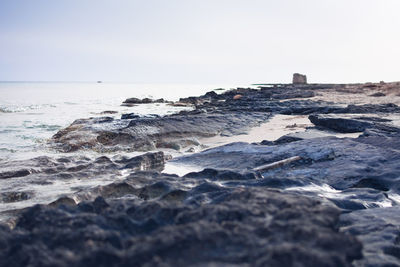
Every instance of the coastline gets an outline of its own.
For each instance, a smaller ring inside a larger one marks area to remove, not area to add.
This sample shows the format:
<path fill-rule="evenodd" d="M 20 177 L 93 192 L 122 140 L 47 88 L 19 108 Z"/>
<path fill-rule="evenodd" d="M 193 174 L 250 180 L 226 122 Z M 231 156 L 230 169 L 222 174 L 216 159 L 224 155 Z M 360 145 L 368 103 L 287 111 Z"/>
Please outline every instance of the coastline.
<path fill-rule="evenodd" d="M 64 255 L 57 264 L 83 266 L 89 257 L 94 265 L 99 263 L 93 255 L 106 251 L 113 265 L 122 265 L 132 261 L 139 265 L 156 265 L 161 261 L 168 265 L 212 264 L 237 262 L 253 265 L 283 264 L 291 254 L 291 263 L 326 265 L 333 262 L 343 266 L 393 264 L 397 261 L 398 215 L 400 200 L 400 172 L 397 167 L 400 160 L 400 83 L 369 83 L 345 85 L 326 84 L 286 85 L 279 84 L 256 88 L 239 88 L 222 92 L 211 91 L 202 96 L 184 98 L 166 105 L 182 105 L 192 108 L 164 116 L 132 114 L 125 119 L 105 116 L 77 120 L 53 136 L 48 145 L 59 153 L 59 157 L 43 157 L 2 163 L 0 173 L 2 205 L 10 205 L 0 211 L 8 226 L 0 227 L 6 246 L 0 253 L 10 264 L 37 243 L 45 244 L 42 253 L 47 255 L 35 260 L 37 264 L 54 262 L 58 255 L 49 244 L 56 244 L 62 251 L 66 245 L 75 257 L 69 259 Z M 275 163 L 292 157 L 300 157 L 297 161 L 269 170 L 254 171 L 260 166 Z M 28 239 L 34 241 L 14 255 L 10 247 Z M 89 150 L 103 155 L 96 158 L 83 156 Z M 69 247 L 64 240 L 65 236 L 73 236 L 74 246 Z M 374 228 L 367 233 L 363 228 L 367 222 Z M 92 248 L 88 251 L 81 251 L 89 241 Z M 56 234 L 49 240 L 43 239 L 51 232 Z M 80 157 L 70 156 L 77 151 L 82 152 Z M 71 233 L 85 233 L 88 239 Z M 10 210 L 14 203 L 20 210 Z M 181 258 L 174 257 L 179 251 Z M 18 234 L 21 240 L 13 239 Z M 199 252 L 202 247 L 207 253 Z"/>

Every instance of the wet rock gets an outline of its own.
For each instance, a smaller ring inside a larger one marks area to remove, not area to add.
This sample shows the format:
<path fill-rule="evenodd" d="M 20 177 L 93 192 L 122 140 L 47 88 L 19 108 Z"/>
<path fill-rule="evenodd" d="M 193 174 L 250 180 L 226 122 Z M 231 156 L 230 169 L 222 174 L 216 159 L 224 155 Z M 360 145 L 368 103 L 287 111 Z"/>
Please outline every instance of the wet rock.
<path fill-rule="evenodd" d="M 397 193 L 400 184 L 397 178 L 400 172 L 396 166 L 400 159 L 400 154 L 395 150 L 390 149 L 390 145 L 395 146 L 396 137 L 382 137 L 373 136 L 369 137 L 361 137 L 356 139 L 328 137 L 304 140 L 273 146 L 265 146 L 257 144 L 235 143 L 212 149 L 188 156 L 173 159 L 172 163 L 215 169 L 222 169 L 240 172 L 244 170 L 250 170 L 261 165 L 273 163 L 290 157 L 299 156 L 303 159 L 270 171 L 262 172 L 264 179 L 280 179 L 279 188 L 287 188 L 299 183 L 303 185 L 328 185 L 337 190 L 344 190 L 352 188 L 368 188 L 377 190 L 382 192 L 393 191 Z M 256 186 L 265 182 L 261 180 L 242 184 L 249 186 Z"/>
<path fill-rule="evenodd" d="M 383 93 L 381 92 L 377 92 L 372 94 L 369 96 L 376 97 L 382 97 L 387 96 Z"/>
<path fill-rule="evenodd" d="M 390 119 L 379 117 L 375 117 L 364 116 L 360 117 L 355 117 L 354 119 L 366 121 L 377 122 L 389 122 L 393 121 Z"/>
<path fill-rule="evenodd" d="M 185 175 L 184 177 L 189 178 L 198 178 L 205 179 L 203 178 L 214 180 L 218 180 L 222 181 L 227 180 L 247 180 L 260 178 L 260 176 L 253 172 L 251 172 L 241 173 L 228 170 L 220 170 L 208 168 L 207 168 L 202 171 L 198 172 L 192 172 Z"/>
<path fill-rule="evenodd" d="M 339 117 L 335 115 L 310 115 L 309 118 L 311 122 L 317 126 L 343 133 L 348 133 L 363 132 L 369 129 L 374 129 L 383 133 L 383 134 L 392 133 L 396 134 L 400 132 L 400 128 L 384 123 L 388 120 L 383 119 L 375 118 L 368 117 L 348 118 Z"/>
<path fill-rule="evenodd" d="M 10 178 L 23 177 L 29 175 L 31 172 L 29 170 L 23 169 L 19 169 L 21 170 L 14 170 L 10 171 L 0 172 L 0 179 L 6 179 Z"/>
<path fill-rule="evenodd" d="M 165 160 L 169 158 L 169 157 L 164 155 L 164 153 L 160 151 L 161 152 L 148 153 L 138 156 L 130 158 L 124 157 L 115 161 L 116 163 L 123 164 L 122 168 L 127 169 L 125 168 L 136 170 L 147 170 L 161 168 L 165 165 Z"/>
<path fill-rule="evenodd" d="M 129 98 L 124 101 L 122 105 L 123 106 L 131 106 L 135 104 L 142 104 L 159 103 L 164 103 L 165 101 L 165 100 L 161 98 L 161 99 L 154 100 L 149 98 L 145 98 L 141 99 L 137 98 L 132 97 L 134 98 Z"/>
<path fill-rule="evenodd" d="M 108 111 L 104 111 L 99 114 L 105 115 L 110 114 L 116 114 L 119 112 L 117 111 L 112 111 L 106 110 Z"/>
<path fill-rule="evenodd" d="M 144 100 L 137 98 L 130 98 L 126 99 L 123 103 L 128 104 L 138 104 L 147 103 L 151 103 L 151 100 L 147 98 L 144 99 Z"/>
<path fill-rule="evenodd" d="M 130 113 L 126 114 L 122 114 L 121 116 L 121 119 L 136 119 L 140 117 L 140 116 L 134 113 Z"/>
<path fill-rule="evenodd" d="M 61 197 L 55 201 L 54 201 L 50 203 L 49 204 L 50 207 L 59 207 L 61 205 L 72 206 L 77 204 L 75 200 L 72 198 L 64 196 L 65 197 Z"/>
<path fill-rule="evenodd" d="M 160 181 L 153 184 L 142 187 L 138 192 L 138 197 L 145 200 L 156 198 L 161 196 L 171 191 L 172 191 L 172 186 L 167 183 L 163 181 Z"/>
<path fill-rule="evenodd" d="M 344 112 L 337 112 L 340 113 L 363 114 L 368 113 L 388 113 L 386 114 L 395 113 L 399 113 L 400 111 L 400 107 L 395 104 L 389 103 L 387 104 L 374 104 L 354 105 L 349 105 L 342 111 Z"/>
<path fill-rule="evenodd" d="M 285 135 L 281 137 L 274 141 L 263 140 L 260 144 L 263 145 L 279 145 L 294 142 L 299 141 L 304 139 L 296 136 Z"/>
<path fill-rule="evenodd" d="M 286 99 L 305 98 L 311 98 L 315 96 L 315 92 L 314 91 L 300 90 L 293 89 L 293 91 L 287 92 L 285 91 L 281 93 L 277 92 L 271 95 L 271 98 L 274 99 L 281 100 Z"/>
<path fill-rule="evenodd" d="M 28 160 L 15 161 L 11 161 L 4 163 L 0 166 L 0 172 L 3 173 L 10 168 L 14 168 L 22 166 L 31 170 L 30 174 L 16 181 L 16 179 L 2 179 L 0 185 L 0 202 L 5 203 L 16 203 L 19 205 L 11 207 L 20 209 L 31 205 L 36 202 L 42 203 L 51 202 L 52 206 L 69 205 L 74 205 L 83 200 L 93 200 L 95 196 L 114 197 L 124 196 L 129 193 L 135 195 L 136 191 L 133 184 L 129 184 L 125 185 L 121 184 L 96 187 L 96 184 L 112 183 L 114 180 L 122 177 L 122 171 L 127 174 L 137 171 L 146 170 L 161 171 L 165 163 L 170 157 L 165 156 L 163 152 L 155 152 L 133 157 L 119 157 L 109 158 L 104 156 L 94 159 L 78 156 L 62 157 L 58 159 L 54 159 L 49 157 L 40 157 Z M 154 183 L 153 178 L 148 178 L 142 185 Z M 9 216 L 1 213 L 4 209 L 4 205 L 2 210 L 0 210 L 0 221 Z M 140 185 L 136 180 L 136 186 Z"/>
<path fill-rule="evenodd" d="M 214 91 L 209 91 L 211 92 L 207 92 L 204 96 L 205 97 L 213 98 L 217 98 L 218 96 L 218 94 Z"/>
<path fill-rule="evenodd" d="M 93 149 L 99 151 L 117 151 L 121 150 L 132 151 L 132 150 L 139 151 L 153 150 L 159 147 L 181 149 L 187 146 L 191 146 L 196 144 L 188 140 L 194 140 L 200 137 L 209 137 L 217 135 L 223 132 L 233 135 L 240 133 L 252 126 L 255 126 L 269 118 L 270 113 L 249 113 L 245 112 L 221 113 L 217 112 L 213 113 L 200 112 L 196 113 L 187 112 L 170 116 L 151 118 L 140 118 L 133 120 L 117 120 L 111 121 L 107 124 L 100 124 L 93 120 L 88 120 L 83 124 L 75 122 L 70 126 L 53 136 L 53 141 L 57 148 L 65 152 L 70 152 L 83 149 Z"/>
<path fill-rule="evenodd" d="M 391 207 L 389 208 L 372 209 L 356 211 L 351 213 L 343 214 L 340 219 L 341 231 L 356 236 L 359 240 L 363 242 L 363 251 L 364 257 L 355 263 L 359 266 L 396 266 L 399 264 L 400 238 L 400 233 L 399 229 L 400 225 L 399 207 Z"/>
<path fill-rule="evenodd" d="M 33 192 L 29 191 L 20 191 L 16 192 L 0 192 L 0 202 L 6 203 L 10 203 L 22 201 L 30 199 L 33 195 Z"/>
<path fill-rule="evenodd" d="M 200 206 L 159 201 L 138 203 L 134 201 L 115 200 L 106 202 L 101 198 L 77 206 L 53 208 L 42 206 L 32 207 L 22 214 L 14 230 L 0 227 L 0 255 L 3 264 L 17 266 L 27 265 L 38 266 L 121 266 L 133 264 L 140 266 L 152 266 L 162 264 L 168 266 L 224 265 L 233 263 L 242 265 L 267 266 L 308 266 L 312 265 L 329 266 L 351 266 L 352 261 L 361 258 L 361 244 L 349 235 L 338 232 L 336 225 L 340 214 L 337 209 L 322 205 L 317 201 L 308 198 L 265 189 L 243 189 L 231 191 L 214 199 L 208 204 Z"/>
<path fill-rule="evenodd" d="M 74 181 L 75 186 L 48 199 L 55 200 L 48 205 L 15 210 L 11 213 L 19 219 L 11 224 L 16 229 L 12 230 L 0 226 L 0 265 L 65 266 L 158 266 L 222 265 L 265 266 L 369 266 L 399 264 L 397 209 L 387 207 L 399 205 L 400 183 L 400 132 L 395 118 L 400 108 L 393 104 L 344 105 L 309 99 L 324 90 L 341 90 L 346 93 L 363 92 L 382 85 L 335 85 L 285 84 L 261 87 L 260 89 L 238 88 L 218 94 L 210 92 L 202 96 L 185 98 L 175 104 L 191 105 L 195 109 L 163 117 L 155 116 L 121 119 L 106 117 L 77 120 L 54 136 L 53 141 L 62 152 L 90 149 L 100 152 L 151 150 L 159 147 L 179 150 L 200 147 L 199 137 L 242 134 L 251 127 L 266 121 L 275 114 L 307 114 L 316 126 L 301 134 L 286 135 L 272 142 L 264 141 L 260 144 L 235 143 L 172 159 L 172 164 L 182 168 L 186 166 L 201 170 L 181 176 L 159 173 L 169 158 L 161 153 L 150 153 L 138 157 L 104 156 L 93 159 L 81 156 L 53 158 L 45 157 L 19 162 L 2 162 L 0 174 L 26 169 L 31 173 L 21 177 L 27 185 L 55 186 L 58 191 L 61 183 Z M 317 132 L 331 134 L 327 129 L 342 132 L 364 132 L 359 138 L 325 137 Z M 272 164 L 293 157 L 300 159 L 271 169 L 254 172 L 254 168 L 261 165 Z M 14 191 L 12 182 L 20 179 L 2 179 L 0 197 Z M 14 205 L 23 205 L 24 195 L 11 195 Z M 34 191 L 30 203 L 37 196 Z"/>
<path fill-rule="evenodd" d="M 309 115 L 309 119 L 314 125 L 330 129 L 336 131 L 344 133 L 349 133 L 362 132 L 368 128 L 372 127 L 373 125 L 372 123 L 364 121 L 352 119 L 345 118 L 341 118 L 329 116 L 313 115 Z"/>
<path fill-rule="evenodd" d="M 129 184 L 125 182 L 120 182 L 116 183 L 112 183 L 108 185 L 103 186 L 99 186 L 91 190 L 90 192 L 92 195 L 89 199 L 95 198 L 92 194 L 95 194 L 95 196 L 101 196 L 105 198 L 116 198 L 124 196 L 130 194 L 135 194 L 138 192 L 137 191 L 134 187 Z M 87 196 L 86 195 L 83 199 L 82 193 L 84 194 L 85 192 L 78 192 L 77 194 L 80 201 L 84 200 L 88 200 Z"/>

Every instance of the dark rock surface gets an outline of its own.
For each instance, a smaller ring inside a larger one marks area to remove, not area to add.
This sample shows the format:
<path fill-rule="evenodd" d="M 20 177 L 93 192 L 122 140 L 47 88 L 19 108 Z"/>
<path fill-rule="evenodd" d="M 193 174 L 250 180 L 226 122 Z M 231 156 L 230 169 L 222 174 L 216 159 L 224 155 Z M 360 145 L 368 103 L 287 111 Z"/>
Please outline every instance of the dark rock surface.
<path fill-rule="evenodd" d="M 372 124 L 373 130 L 366 129 L 364 134 L 358 138 L 338 138 L 334 137 L 316 138 L 305 140 L 287 140 L 291 142 L 264 142 L 265 145 L 241 143 L 235 143 L 211 149 L 192 155 L 173 159 L 172 162 L 208 168 L 201 172 L 188 174 L 192 177 L 202 175 L 211 180 L 216 178 L 221 173 L 230 171 L 237 172 L 237 179 L 229 181 L 219 180 L 224 186 L 261 187 L 285 189 L 292 193 L 311 197 L 334 205 L 343 211 L 340 222 L 340 230 L 357 237 L 363 244 L 363 258 L 353 263 L 358 266 L 399 266 L 399 246 L 400 226 L 398 218 L 398 210 L 400 191 L 400 135 L 398 131 L 386 131 L 381 119 L 379 124 Z M 275 169 L 261 172 L 262 178 L 258 177 L 252 170 L 256 166 L 274 162 L 297 155 L 303 159 Z M 255 178 L 250 180 L 245 178 L 252 172 Z M 247 173 L 246 177 L 238 173 Z M 397 129 L 392 124 L 391 129 Z"/>
<path fill-rule="evenodd" d="M 136 104 L 142 104 L 159 103 L 164 103 L 165 101 L 163 98 L 154 100 L 149 98 L 145 98 L 141 99 L 137 98 L 132 97 L 134 98 L 129 98 L 127 99 L 123 102 L 122 106 L 134 106 Z"/>
<path fill-rule="evenodd" d="M 3 179 L 22 178 L 26 180 L 34 176 L 37 182 L 38 176 L 43 175 L 43 176 L 50 175 L 63 177 L 64 173 L 66 178 L 70 175 L 72 177 L 86 177 L 90 175 L 98 175 L 103 174 L 108 171 L 116 171 L 126 169 L 135 171 L 155 169 L 162 169 L 165 162 L 169 157 L 165 156 L 163 152 L 151 152 L 134 157 L 116 157 L 112 160 L 106 156 L 102 156 L 95 159 L 94 160 L 83 156 L 77 157 L 70 156 L 53 159 L 53 158 L 44 156 L 35 158 L 29 160 L 13 161 L 1 164 L 0 173 L 3 177 Z M 19 167 L 22 169 L 15 169 Z"/>
<path fill-rule="evenodd" d="M 348 133 L 363 132 L 368 129 L 373 129 L 381 132 L 390 133 L 399 133 L 399 128 L 389 124 L 384 123 L 386 122 L 390 122 L 390 120 L 381 118 L 367 117 L 348 118 L 337 115 L 310 115 L 309 119 L 314 125 L 325 128 L 335 131 L 343 133 Z"/>
<path fill-rule="evenodd" d="M 225 114 L 216 112 L 210 114 L 206 112 L 197 111 L 195 112 L 189 112 L 165 117 L 149 118 L 145 117 L 131 120 L 127 119 L 119 120 L 99 118 L 82 120 L 78 120 L 65 129 L 57 133 L 53 138 L 59 149 L 65 152 L 69 152 L 84 149 L 93 149 L 99 151 L 116 151 L 120 150 L 129 151 L 146 151 L 158 148 L 171 148 L 178 149 L 192 145 L 198 145 L 196 138 L 214 136 L 219 134 L 226 135 L 232 135 L 242 133 L 247 129 L 260 123 L 265 121 L 270 117 L 269 113 L 234 112 Z"/>
<path fill-rule="evenodd" d="M 21 170 L 16 170 L 6 171 L 0 172 L 0 179 L 6 179 L 16 177 L 21 177 L 26 176 L 30 174 L 30 171 L 25 169 L 19 169 Z"/>
<path fill-rule="evenodd" d="M 204 265 L 279 266 L 379 266 L 398 263 L 398 238 L 400 234 L 396 214 L 398 202 L 400 183 L 400 153 L 397 149 L 400 139 L 399 135 L 376 129 L 374 134 L 366 134 L 356 138 L 343 138 L 329 137 L 304 140 L 291 140 L 264 145 L 256 144 L 236 143 L 173 159 L 173 163 L 196 165 L 204 170 L 182 176 L 152 172 L 133 172 L 124 180 L 86 190 L 79 191 L 69 197 L 63 197 L 47 206 L 38 206 L 26 209 L 16 222 L 16 227 L 12 230 L 1 228 L 0 256 L 8 264 L 40 266 L 103 266 L 122 266 L 131 264 L 149 266 L 157 265 L 176 266 Z M 297 155 L 302 156 L 300 160 L 270 171 L 254 172 L 254 167 Z M 111 161 L 121 168 L 129 167 L 132 159 L 122 158 Z M 107 158 L 99 158 L 97 162 L 108 163 Z M 16 251 L 15 246 L 22 247 Z"/>
<path fill-rule="evenodd" d="M 121 119 L 135 119 L 140 117 L 140 116 L 134 113 L 126 113 L 128 114 L 123 114 L 121 115 Z"/>
<path fill-rule="evenodd" d="M 42 157 L 20 162 L 2 162 L 0 169 L 0 202 L 5 205 L 15 205 L 37 199 L 41 193 L 34 190 L 36 184 L 59 190 L 59 185 L 66 181 L 73 181 L 66 192 L 41 203 L 49 204 L 6 211 L 14 217 L 8 224 L 11 228 L 0 225 L 0 266 L 400 266 L 400 221 L 398 208 L 400 203 L 400 141 L 399 120 L 400 108 L 394 104 L 368 104 L 346 105 L 312 99 L 324 90 L 370 90 L 384 85 L 351 85 L 291 84 L 287 85 L 263 85 L 260 89 L 240 88 L 221 93 L 211 92 L 199 97 L 181 98 L 178 104 L 194 106 L 193 110 L 165 116 L 137 116 L 129 114 L 120 119 L 105 117 L 76 120 L 73 124 L 57 133 L 52 140 L 54 147 L 66 152 L 89 149 L 101 152 L 118 151 L 144 151 L 162 148 L 179 150 L 186 147 L 200 146 L 199 138 L 219 135 L 226 136 L 238 135 L 278 114 L 307 115 L 314 125 L 300 135 L 285 135 L 276 140 L 250 144 L 238 142 L 174 158 L 167 163 L 189 171 L 184 175 L 160 173 L 169 157 L 160 152 L 150 153 L 134 157 L 119 155 L 90 158 L 82 156 Z M 315 131 L 350 133 L 361 133 L 353 138 L 315 137 Z M 256 167 L 281 161 L 296 156 L 297 160 L 267 170 L 255 171 Z M 125 103 L 133 105 L 150 101 L 133 99 Z M 22 180 L 26 187 L 21 189 Z"/>
<path fill-rule="evenodd" d="M 369 96 L 376 97 L 382 97 L 387 96 L 385 94 L 381 92 L 377 92 L 377 93 L 372 94 Z"/>
<path fill-rule="evenodd" d="M 220 192 L 214 195 L 210 202 L 201 206 L 163 200 L 140 202 L 133 200 L 106 201 L 102 198 L 98 198 L 93 202 L 85 202 L 73 207 L 62 206 L 58 208 L 39 206 L 32 207 L 23 213 L 13 231 L 0 227 L 0 254 L 2 266 L 154 266 L 213 266 L 217 265 L 258 266 L 350 266 L 352 261 L 361 258 L 361 244 L 352 236 L 338 232 L 339 210 L 322 205 L 317 201 L 304 197 L 295 196 L 277 191 L 262 189 L 239 189 Z"/>
<path fill-rule="evenodd" d="M 26 200 L 31 198 L 33 194 L 33 192 L 25 191 L 26 192 L 23 191 L 19 192 L 0 192 L 0 203 L 8 203 L 21 201 Z"/>
<path fill-rule="evenodd" d="M 350 234 L 358 238 L 363 244 L 364 250 L 363 248 L 364 257 L 357 262 L 357 265 L 362 266 L 382 266 L 384 262 L 385 266 L 398 266 L 400 258 L 400 210 L 398 206 L 397 207 L 363 210 L 341 215 L 341 232 Z"/>
<path fill-rule="evenodd" d="M 373 123 L 365 121 L 353 119 L 343 118 L 334 117 L 330 116 L 310 115 L 309 118 L 311 122 L 317 126 L 319 126 L 343 133 L 349 133 L 362 132 L 366 130 L 367 128 L 371 128 L 373 125 Z"/>
<path fill-rule="evenodd" d="M 5 162 L 0 165 L 0 172 L 5 173 L 19 173 L 20 169 L 29 171 L 29 175 L 21 177 L 8 175 L 7 179 L 0 180 L 0 204 L 8 204 L 8 207 L 15 209 L 10 215 L 5 207 L 0 206 L 0 218 L 3 222 L 7 220 L 10 225 L 14 224 L 13 217 L 20 212 L 20 209 L 36 203 L 48 203 L 52 202 L 56 206 L 60 204 L 75 204 L 80 201 L 84 200 L 93 199 L 96 194 L 92 193 L 94 184 L 106 184 L 122 178 L 124 172 L 151 170 L 159 171 L 163 169 L 165 162 L 170 157 L 161 152 L 148 153 L 134 157 L 119 156 L 115 156 L 111 158 L 104 156 L 93 159 L 81 156 L 73 156 L 54 158 L 44 156 L 27 160 Z"/>

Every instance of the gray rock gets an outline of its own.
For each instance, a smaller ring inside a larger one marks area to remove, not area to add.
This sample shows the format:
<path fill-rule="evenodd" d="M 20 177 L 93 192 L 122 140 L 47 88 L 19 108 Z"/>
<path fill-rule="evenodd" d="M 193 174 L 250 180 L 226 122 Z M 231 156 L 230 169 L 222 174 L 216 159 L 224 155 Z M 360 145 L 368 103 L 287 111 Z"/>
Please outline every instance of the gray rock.
<path fill-rule="evenodd" d="M 317 126 L 320 126 L 332 130 L 344 133 L 349 133 L 362 132 L 368 128 L 374 127 L 373 126 L 373 124 L 369 122 L 353 119 L 335 117 L 324 115 L 325 116 L 317 115 L 310 115 L 309 118 L 310 121 Z"/>
<path fill-rule="evenodd" d="M 342 232 L 350 234 L 357 237 L 363 244 L 363 251 L 364 257 L 356 262 L 356 266 L 398 266 L 400 257 L 400 211 L 399 207 L 393 207 L 389 208 L 380 208 L 356 211 L 351 213 L 343 214 L 340 220 Z"/>
<path fill-rule="evenodd" d="M 263 189 L 241 189 L 214 196 L 209 204 L 200 206 L 167 202 L 163 200 L 139 203 L 127 200 L 104 201 L 101 197 L 92 202 L 86 202 L 74 207 L 63 206 L 56 208 L 37 206 L 24 211 L 13 231 L 0 227 L 0 255 L 3 266 L 128 266 L 133 264 L 139 266 L 200 266 L 224 265 L 259 266 L 351 266 L 352 261 L 361 258 L 361 244 L 352 236 L 339 232 L 336 226 L 340 214 L 337 209 L 322 205 L 318 201 L 281 192 Z"/>

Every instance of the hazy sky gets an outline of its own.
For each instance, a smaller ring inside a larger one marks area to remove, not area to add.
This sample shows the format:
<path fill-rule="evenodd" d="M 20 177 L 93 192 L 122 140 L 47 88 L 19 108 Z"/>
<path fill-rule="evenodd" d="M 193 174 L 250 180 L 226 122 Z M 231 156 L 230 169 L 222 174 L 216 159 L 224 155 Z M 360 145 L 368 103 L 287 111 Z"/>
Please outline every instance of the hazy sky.
<path fill-rule="evenodd" d="M 0 80 L 77 81 L 122 81 L 156 83 L 232 83 L 255 82 L 289 82 L 293 72 L 306 73 L 311 82 L 344 82 L 392 80 L 400 80 L 400 0 L 394 0 L 125 0 L 0 0 Z"/>

